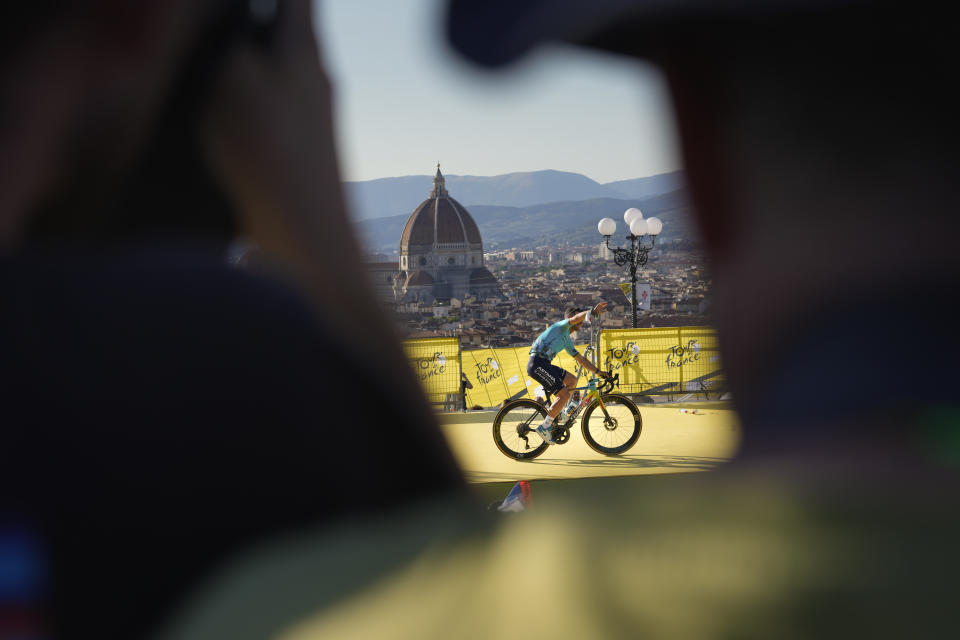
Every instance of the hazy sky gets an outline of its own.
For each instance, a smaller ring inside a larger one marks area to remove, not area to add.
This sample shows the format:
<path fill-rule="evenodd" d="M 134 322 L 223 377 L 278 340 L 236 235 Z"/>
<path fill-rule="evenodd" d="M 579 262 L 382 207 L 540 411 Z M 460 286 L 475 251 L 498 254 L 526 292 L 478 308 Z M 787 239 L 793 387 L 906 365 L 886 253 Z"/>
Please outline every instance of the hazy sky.
<path fill-rule="evenodd" d="M 364 180 L 393 176 L 431 174 L 438 160 L 445 174 L 488 175 L 545 169 L 575 171 L 601 182 L 649 176 L 681 168 L 674 125 L 662 77 L 653 66 L 563 47 L 545 50 L 506 71 L 491 73 L 479 70 L 460 59 L 446 44 L 441 25 L 442 0 L 318 0 L 317 27 L 326 64 L 334 84 L 338 137 L 344 180 Z"/>

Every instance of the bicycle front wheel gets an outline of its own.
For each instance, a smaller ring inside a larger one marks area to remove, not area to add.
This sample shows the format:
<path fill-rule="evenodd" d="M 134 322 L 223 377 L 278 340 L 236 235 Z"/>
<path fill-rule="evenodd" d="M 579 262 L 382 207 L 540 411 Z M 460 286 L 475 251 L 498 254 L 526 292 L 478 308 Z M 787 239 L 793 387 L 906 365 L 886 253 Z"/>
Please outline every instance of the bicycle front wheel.
<path fill-rule="evenodd" d="M 636 405 L 628 397 L 617 394 L 602 395 L 603 409 L 598 402 L 593 402 L 587 409 L 582 419 L 582 432 L 585 440 L 592 449 L 604 455 L 618 455 L 628 451 L 637 441 L 642 431 L 642 418 Z"/>
<path fill-rule="evenodd" d="M 520 399 L 507 404 L 498 413 L 493 424 L 493 438 L 499 450 L 508 457 L 517 460 L 530 460 L 542 454 L 549 446 L 539 435 L 536 430 L 546 417 L 546 409 L 534 400 Z"/>

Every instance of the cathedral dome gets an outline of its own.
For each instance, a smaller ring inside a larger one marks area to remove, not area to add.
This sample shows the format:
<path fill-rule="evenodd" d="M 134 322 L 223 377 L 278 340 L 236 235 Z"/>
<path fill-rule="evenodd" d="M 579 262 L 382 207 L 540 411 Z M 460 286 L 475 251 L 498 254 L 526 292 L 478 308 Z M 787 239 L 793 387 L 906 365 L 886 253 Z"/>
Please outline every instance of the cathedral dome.
<path fill-rule="evenodd" d="M 441 298 L 458 298 L 475 297 L 480 300 L 501 294 L 496 279 L 485 267 L 482 240 L 477 224 L 467 210 L 449 195 L 445 186 L 445 181 L 438 164 L 431 193 L 413 212 L 408 219 L 402 234 L 398 265 L 399 283 L 393 292 L 396 300 L 426 302 Z"/>
<path fill-rule="evenodd" d="M 412 213 L 406 224 L 401 237 L 401 252 L 406 253 L 412 248 L 420 247 L 425 248 L 440 245 L 450 246 L 457 245 L 468 247 L 474 246 L 479 249 L 482 245 L 479 229 L 472 217 L 463 206 L 449 195 L 445 187 L 445 181 L 438 166 L 434 181 L 434 187 L 429 196 Z"/>

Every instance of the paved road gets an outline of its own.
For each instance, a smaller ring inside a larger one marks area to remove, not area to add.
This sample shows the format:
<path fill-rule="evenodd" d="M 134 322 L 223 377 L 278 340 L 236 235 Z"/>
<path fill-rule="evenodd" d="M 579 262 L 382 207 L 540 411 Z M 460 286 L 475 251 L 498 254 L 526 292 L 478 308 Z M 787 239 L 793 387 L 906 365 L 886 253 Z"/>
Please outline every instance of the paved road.
<path fill-rule="evenodd" d="M 464 413 L 439 414 L 442 429 L 468 480 L 475 483 L 515 481 L 521 479 L 578 478 L 706 471 L 730 459 L 736 451 L 740 438 L 739 424 L 733 410 L 713 408 L 698 408 L 698 414 L 683 414 L 678 406 L 641 406 L 643 431 L 636 445 L 625 456 L 607 457 L 596 453 L 587 446 L 578 427 L 566 444 L 554 446 L 534 461 L 522 462 L 510 460 L 497 449 L 492 439 L 493 411 L 479 411 Z"/>

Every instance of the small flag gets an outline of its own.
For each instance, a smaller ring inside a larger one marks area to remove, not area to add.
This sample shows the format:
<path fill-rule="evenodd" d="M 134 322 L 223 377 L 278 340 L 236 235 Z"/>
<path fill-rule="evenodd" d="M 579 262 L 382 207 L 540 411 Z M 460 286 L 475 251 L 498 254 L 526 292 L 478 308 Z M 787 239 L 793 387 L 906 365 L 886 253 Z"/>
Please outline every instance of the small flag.
<path fill-rule="evenodd" d="M 513 487 L 501 504 L 496 509 L 501 512 L 517 512 L 524 511 L 532 503 L 532 491 L 529 481 L 519 481 Z"/>
<path fill-rule="evenodd" d="M 650 309 L 651 288 L 649 283 L 638 283 L 637 292 L 638 302 L 637 309 L 648 310 Z M 628 301 L 632 303 L 632 283 L 627 282 L 617 285 L 624 294 Z"/>

